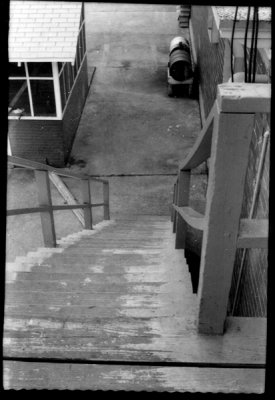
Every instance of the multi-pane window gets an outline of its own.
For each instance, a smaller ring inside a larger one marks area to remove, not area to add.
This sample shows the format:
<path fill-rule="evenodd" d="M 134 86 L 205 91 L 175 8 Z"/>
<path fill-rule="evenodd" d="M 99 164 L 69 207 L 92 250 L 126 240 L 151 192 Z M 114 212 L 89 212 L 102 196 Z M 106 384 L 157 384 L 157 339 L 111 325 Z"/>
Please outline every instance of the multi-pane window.
<path fill-rule="evenodd" d="M 9 105 L 8 109 L 10 117 L 21 116 L 31 118 L 61 118 L 67 103 L 78 73 L 86 53 L 84 10 L 82 5 L 82 9 L 74 65 L 69 62 L 60 62 L 56 63 L 46 62 L 35 62 L 9 63 Z"/>
<path fill-rule="evenodd" d="M 9 106 L 8 110 L 10 116 L 19 116 L 17 115 L 36 117 L 43 116 L 56 117 L 56 109 L 54 89 L 54 81 L 52 67 L 52 63 L 22 63 L 21 65 L 16 63 L 9 63 Z"/>
<path fill-rule="evenodd" d="M 85 30 L 84 24 L 83 13 L 82 15 L 80 26 L 80 30 L 78 36 L 76 53 L 75 60 L 73 66 L 70 62 L 62 63 L 58 63 L 59 78 L 61 99 L 61 105 L 63 111 L 69 98 L 73 85 L 76 78 L 81 65 L 86 53 Z"/>

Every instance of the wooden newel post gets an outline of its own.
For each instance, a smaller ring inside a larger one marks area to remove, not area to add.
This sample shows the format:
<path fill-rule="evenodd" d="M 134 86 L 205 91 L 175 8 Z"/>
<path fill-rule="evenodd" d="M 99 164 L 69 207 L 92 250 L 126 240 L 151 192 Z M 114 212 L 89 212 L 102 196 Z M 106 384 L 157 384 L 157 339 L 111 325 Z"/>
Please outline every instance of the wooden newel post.
<path fill-rule="evenodd" d="M 90 184 L 89 179 L 82 179 L 81 183 L 82 189 L 82 199 L 84 204 L 91 204 Z M 85 229 L 91 230 L 92 228 L 92 211 L 91 206 L 83 209 L 84 219 L 84 225 Z"/>
<path fill-rule="evenodd" d="M 190 169 L 186 171 L 179 171 L 178 183 L 177 198 L 177 206 L 181 207 L 188 206 L 189 202 L 190 175 L 191 175 Z M 176 223 L 176 236 L 175 249 L 181 249 L 185 248 L 187 225 L 183 218 L 177 212 Z"/>
<path fill-rule="evenodd" d="M 56 247 L 56 238 L 53 213 L 50 188 L 50 182 L 48 174 L 48 171 L 39 170 L 35 170 L 35 177 L 37 185 L 39 206 L 48 208 L 48 210 L 40 213 L 41 219 L 42 231 L 44 243 L 45 247 Z"/>
<path fill-rule="evenodd" d="M 207 198 L 205 217 L 205 229 L 203 237 L 198 295 L 199 300 L 198 331 L 202 333 L 223 334 L 227 312 L 227 307 L 232 278 L 243 197 L 244 185 L 248 161 L 249 151 L 254 124 L 255 112 L 268 112 L 267 103 L 263 103 L 262 90 L 255 84 L 229 84 L 225 85 L 219 85 L 217 102 L 218 110 L 214 120 Z"/>
<path fill-rule="evenodd" d="M 109 198 L 109 182 L 104 182 L 103 185 L 103 192 L 104 210 L 104 220 L 110 220 L 110 215 Z"/>

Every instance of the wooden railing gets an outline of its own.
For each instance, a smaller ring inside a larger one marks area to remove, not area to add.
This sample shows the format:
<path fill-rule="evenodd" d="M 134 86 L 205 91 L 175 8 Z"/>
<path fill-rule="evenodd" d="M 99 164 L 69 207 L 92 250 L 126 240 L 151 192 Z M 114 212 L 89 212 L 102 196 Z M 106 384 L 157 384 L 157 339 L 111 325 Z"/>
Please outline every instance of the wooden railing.
<path fill-rule="evenodd" d="M 21 158 L 12 156 L 8 156 L 8 165 L 34 170 L 36 185 L 37 185 L 38 193 L 39 206 L 30 208 L 19 208 L 7 210 L 7 216 L 35 213 L 40 213 L 41 219 L 42 229 L 44 244 L 47 247 L 56 247 L 56 236 L 54 220 L 54 211 L 61 210 L 72 210 L 83 209 L 84 225 L 84 229 L 92 229 L 92 207 L 103 207 L 104 213 L 103 219 L 110 220 L 109 203 L 109 183 L 107 180 L 91 177 L 85 174 L 78 174 L 62 169 L 54 168 L 44 164 Z M 83 203 L 82 204 L 60 205 L 53 205 L 52 202 L 49 173 L 50 175 L 52 173 L 59 176 L 81 180 L 82 199 Z M 103 186 L 103 203 L 91 203 L 90 186 L 90 181 L 102 182 Z"/>
<path fill-rule="evenodd" d="M 228 300 L 232 277 L 236 248 L 267 248 L 268 238 L 268 220 L 248 219 L 240 219 L 244 185 L 248 160 L 248 156 L 254 123 L 255 113 L 270 113 L 270 97 L 271 88 L 269 84 L 258 84 L 229 83 L 219 85 L 217 99 L 191 152 L 180 166 L 177 180 L 174 186 L 174 191 L 172 212 L 173 230 L 176 234 L 175 248 L 180 249 L 186 246 L 187 224 L 203 232 L 198 293 L 199 308 L 198 319 L 198 332 L 203 333 L 221 334 L 224 332 Z M 210 162 L 205 215 L 199 213 L 189 207 L 189 194 L 191 170 L 209 158 Z"/>

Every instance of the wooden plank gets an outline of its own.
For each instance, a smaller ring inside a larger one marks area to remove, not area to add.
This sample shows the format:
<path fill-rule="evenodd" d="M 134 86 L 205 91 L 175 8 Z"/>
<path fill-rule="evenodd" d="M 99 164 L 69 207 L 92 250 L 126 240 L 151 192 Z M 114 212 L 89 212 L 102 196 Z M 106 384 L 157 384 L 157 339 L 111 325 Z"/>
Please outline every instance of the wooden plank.
<path fill-rule="evenodd" d="M 241 219 L 240 224 L 239 233 L 237 241 L 237 248 L 268 248 L 268 224 L 269 224 L 267 219 Z"/>
<path fill-rule="evenodd" d="M 174 206 L 175 209 L 181 216 L 186 222 L 189 225 L 196 229 L 200 230 L 204 230 L 205 228 L 205 224 L 204 215 L 199 213 L 190 207 L 182 207 Z"/>
<path fill-rule="evenodd" d="M 261 367 L 265 366 L 266 344 L 266 318 L 231 318 L 227 331 L 224 335 L 198 335 L 196 327 L 196 319 L 190 315 L 183 318 L 179 324 L 173 320 L 173 315 L 169 318 L 159 320 L 150 318 L 135 325 L 130 318 L 128 323 L 120 326 L 115 323 L 117 313 L 112 320 L 102 325 L 102 331 L 99 325 L 93 329 L 93 322 L 87 323 L 69 323 L 63 317 L 63 324 L 66 328 L 56 329 L 54 321 L 45 320 L 41 327 L 30 333 L 21 332 L 15 327 L 12 334 L 10 331 L 4 332 L 3 343 L 4 357 L 23 357 L 73 359 L 114 361 L 151 362 L 172 362 L 230 364 L 242 366 L 252 365 Z M 57 321 L 57 328 L 62 324 Z M 34 324 L 36 319 L 30 319 Z M 127 311 L 124 316 L 129 316 Z M 31 331 L 31 321 L 29 327 Z"/>
<path fill-rule="evenodd" d="M 245 83 L 239 83 L 225 83 L 218 85 L 217 94 L 217 102 L 219 109 L 223 112 L 236 113 L 270 113 L 271 109 L 271 84 Z"/>
<path fill-rule="evenodd" d="M 213 119 L 217 113 L 217 106 L 215 102 L 205 122 L 204 123 L 203 128 L 200 133 L 194 145 L 188 155 L 185 159 L 180 165 L 180 170 L 187 170 L 195 168 L 208 158 L 210 157 L 211 149 L 212 131 L 213 123 Z"/>
<path fill-rule="evenodd" d="M 42 170 L 52 172 L 58 175 L 71 178 L 82 179 L 88 179 L 104 183 L 106 183 L 109 181 L 99 178 L 91 177 L 91 176 L 83 174 L 77 174 L 61 168 L 55 168 L 42 163 L 37 162 L 30 160 L 14 156 L 8 156 L 7 158 L 8 164 L 11 164 L 15 166 L 30 169 L 38 170 Z"/>
<path fill-rule="evenodd" d="M 30 207 L 32 208 L 27 208 L 11 209 L 6 211 L 7 216 L 17 215 L 26 214 L 36 213 L 48 211 L 49 209 L 49 207 Z"/>
<path fill-rule="evenodd" d="M 176 205 L 180 207 L 188 206 L 189 202 L 190 181 L 191 177 L 191 171 L 189 170 L 187 171 L 179 171 L 178 184 L 178 188 Z M 176 222 L 176 231 L 175 248 L 180 249 L 185 248 L 186 235 L 187 231 L 187 225 L 185 221 L 180 215 L 177 215 Z"/>
<path fill-rule="evenodd" d="M 173 196 L 171 210 L 171 220 L 172 224 L 174 222 L 175 214 L 175 209 L 173 207 L 174 203 L 175 205 L 176 195 L 176 182 L 173 187 Z"/>
<path fill-rule="evenodd" d="M 175 198 L 173 203 L 176 204 L 178 193 L 178 177 L 175 185 Z M 178 213 L 175 213 L 173 221 L 173 233 L 177 232 L 176 231 L 177 214 Z"/>
<path fill-rule="evenodd" d="M 262 393 L 264 389 L 264 371 L 256 370 L 231 370 L 227 377 L 226 371 L 216 369 L 202 370 L 199 368 L 189 368 L 149 367 L 78 365 L 30 364 L 25 371 L 24 364 L 20 366 L 5 362 L 4 367 L 4 374 L 5 389 L 19 389 L 23 388 L 30 389 L 40 389 L 99 390 L 147 391 L 172 392 L 191 392 L 195 391 L 204 392 L 247 393 Z M 237 384 L 233 389 L 231 383 L 236 380 Z M 32 367 L 35 373 L 32 377 Z M 38 378 L 40 374 L 43 378 Z M 59 375 L 61 380 L 58 379 Z"/>
<path fill-rule="evenodd" d="M 74 364 L 66 363 L 62 364 L 31 362 L 3 361 L 3 381 L 5 390 L 20 389 L 97 390 L 105 390 L 115 391 L 119 390 L 130 391 L 178 392 L 225 393 L 264 393 L 265 379 L 265 371 L 260 369 L 248 369 L 232 368 L 228 369 L 218 368 L 178 367 L 167 367 L 114 365 Z"/>
<path fill-rule="evenodd" d="M 83 209 L 84 223 L 84 227 L 89 230 L 92 229 L 92 220 L 91 201 L 90 188 L 90 184 L 88 179 L 81 181 L 82 198 L 83 204 L 87 204 L 89 206 L 88 207 Z"/>
<path fill-rule="evenodd" d="M 102 204 L 104 203 L 100 204 L 95 204 L 90 206 L 86 204 L 68 205 L 56 205 L 40 207 L 30 208 L 23 208 L 7 210 L 7 216 L 17 215 L 34 213 L 43 212 L 49 212 L 50 210 L 54 211 L 63 210 L 72 210 L 85 209 L 91 207 L 95 207 L 104 205 Z"/>
<path fill-rule="evenodd" d="M 59 176 L 52 172 L 49 172 L 49 177 L 51 181 L 55 186 L 66 202 L 70 205 L 77 205 L 78 203 L 68 188 Z M 83 227 L 84 225 L 84 219 L 83 212 L 84 211 L 80 210 L 72 209 L 73 212 L 82 225 Z"/>
<path fill-rule="evenodd" d="M 234 114 L 220 113 L 214 122 L 211 157 L 209 176 L 205 217 L 205 228 L 203 237 L 198 295 L 200 304 L 200 309 L 198 319 L 198 326 L 199 332 L 204 333 L 222 334 L 224 330 L 224 323 L 226 316 L 228 299 L 232 276 L 243 195 L 243 189 L 248 159 L 248 155 L 254 123 L 254 114 Z"/>
<path fill-rule="evenodd" d="M 40 213 L 43 237 L 45 247 L 56 247 L 56 238 L 52 205 L 49 176 L 47 171 L 43 171 L 35 170 L 35 177 L 37 186 L 39 206 L 41 207 L 45 206 L 49 207 L 49 211 L 44 211 Z"/>
<path fill-rule="evenodd" d="M 109 184 L 108 182 L 103 184 L 103 189 L 104 213 L 104 220 L 109 220 L 110 218 L 110 214 L 109 197 Z"/>

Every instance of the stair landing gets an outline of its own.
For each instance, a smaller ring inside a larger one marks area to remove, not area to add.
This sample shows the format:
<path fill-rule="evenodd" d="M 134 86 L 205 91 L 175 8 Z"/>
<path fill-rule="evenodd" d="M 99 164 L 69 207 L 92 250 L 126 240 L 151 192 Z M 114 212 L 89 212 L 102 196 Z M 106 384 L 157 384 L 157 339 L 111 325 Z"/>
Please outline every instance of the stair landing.
<path fill-rule="evenodd" d="M 262 393 L 264 389 L 264 369 L 260 368 L 264 364 L 265 344 L 265 321 L 240 318 L 229 318 L 226 335 L 220 336 L 197 335 L 196 324 L 198 308 L 197 297 L 192 291 L 191 279 L 182 249 L 175 251 L 171 223 L 166 217 L 141 216 L 137 219 L 113 221 L 104 228 L 83 236 L 77 241 L 72 238 L 60 242 L 61 252 L 56 252 L 43 259 L 41 253 L 30 255 L 14 266 L 6 284 L 4 343 L 4 388 L 41 388 L 111 390 L 207 391 Z"/>

